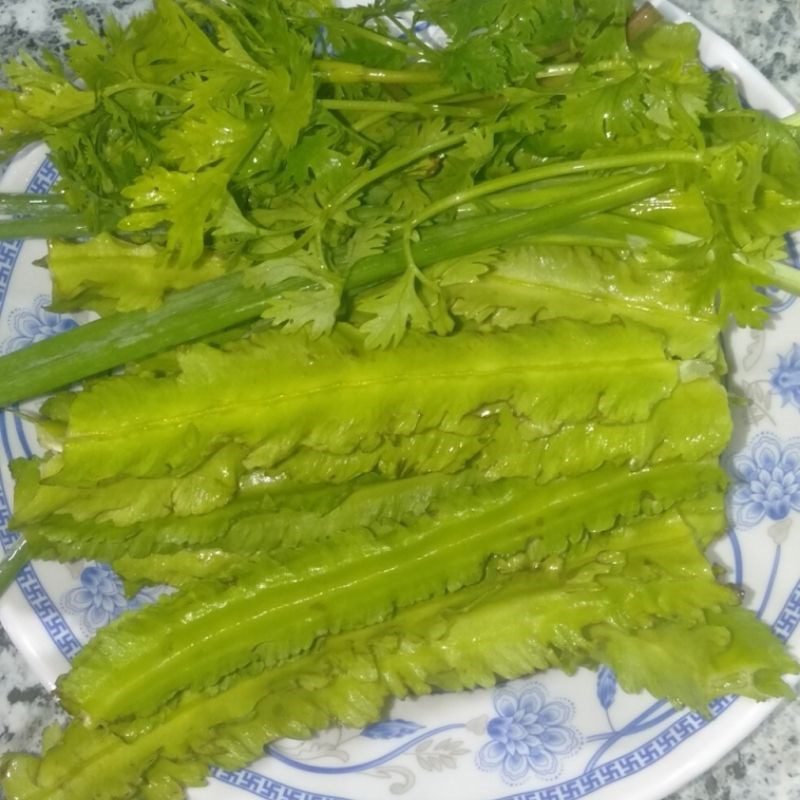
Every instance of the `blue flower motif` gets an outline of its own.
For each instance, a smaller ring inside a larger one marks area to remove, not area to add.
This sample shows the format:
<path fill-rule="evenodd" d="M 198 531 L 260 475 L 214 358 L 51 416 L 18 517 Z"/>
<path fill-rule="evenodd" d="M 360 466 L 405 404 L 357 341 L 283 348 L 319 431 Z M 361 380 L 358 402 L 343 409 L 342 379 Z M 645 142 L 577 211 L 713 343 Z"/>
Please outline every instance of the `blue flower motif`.
<path fill-rule="evenodd" d="M 488 722 L 487 732 L 491 738 L 477 753 L 476 762 L 479 768 L 486 771 L 498 770 L 504 781 L 512 785 L 523 781 L 530 771 L 544 778 L 555 778 L 561 770 L 561 759 L 576 752 L 582 744 L 582 736 L 568 724 L 575 710 L 570 702 L 563 699 L 548 700 L 545 689 L 536 683 L 525 687 L 518 693 L 507 686 L 494 692 L 494 706 L 498 715 Z"/>
<path fill-rule="evenodd" d="M 155 601 L 166 589 L 158 587 L 145 588 L 129 601 L 125 595 L 123 584 L 119 577 L 106 564 L 94 563 L 82 569 L 80 576 L 80 586 L 71 589 L 63 595 L 61 603 L 65 610 L 79 615 L 81 623 L 87 634 L 91 635 L 99 628 L 107 624 L 125 610 L 138 608 Z"/>
<path fill-rule="evenodd" d="M 597 672 L 597 681 L 596 690 L 598 699 L 602 707 L 607 711 L 615 700 L 617 685 L 615 674 L 609 667 L 602 665 Z"/>
<path fill-rule="evenodd" d="M 36 298 L 32 308 L 16 309 L 11 313 L 9 323 L 14 335 L 4 344 L 4 352 L 8 353 L 22 348 L 73 328 L 78 327 L 76 321 L 68 317 L 57 314 L 48 310 L 46 306 L 49 301 L 47 297 L 42 295 Z"/>
<path fill-rule="evenodd" d="M 737 525 L 744 527 L 752 527 L 767 518 L 773 521 L 784 519 L 793 510 L 800 511 L 800 440 L 781 443 L 773 433 L 761 433 L 753 439 L 746 451 L 733 458 L 733 472 L 737 482 L 731 496 L 734 520 Z"/>
<path fill-rule="evenodd" d="M 770 384 L 782 399 L 784 405 L 791 404 L 800 410 L 800 346 L 796 342 L 785 356 L 779 356 L 779 362 L 778 366 L 770 370 Z"/>
<path fill-rule="evenodd" d="M 69 590 L 63 597 L 63 605 L 69 611 L 80 614 L 87 630 L 93 631 L 105 625 L 127 608 L 128 604 L 120 578 L 105 564 L 93 564 L 84 568 L 80 575 L 80 586 Z"/>
<path fill-rule="evenodd" d="M 368 738 L 375 739 L 383 739 L 400 738 L 405 737 L 422 729 L 422 725 L 402 719 L 389 719 L 369 725 L 362 730 L 361 735 Z"/>

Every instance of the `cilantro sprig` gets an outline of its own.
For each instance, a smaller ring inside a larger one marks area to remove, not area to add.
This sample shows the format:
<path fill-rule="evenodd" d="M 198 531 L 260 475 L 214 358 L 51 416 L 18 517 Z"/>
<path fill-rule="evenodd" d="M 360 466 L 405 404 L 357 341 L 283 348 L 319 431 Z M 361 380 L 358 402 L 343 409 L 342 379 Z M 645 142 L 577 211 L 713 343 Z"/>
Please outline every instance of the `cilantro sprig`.
<path fill-rule="evenodd" d="M 0 361 L 1 403 L 16 401 L 263 315 L 276 326 L 322 335 L 343 318 L 363 327 L 370 346 L 390 346 L 410 328 L 444 333 L 457 326 L 431 265 L 547 235 L 566 247 L 588 244 L 622 253 L 647 248 L 659 270 L 692 271 L 695 309 L 712 306 L 748 325 L 762 322 L 765 302 L 757 287 L 771 283 L 798 292 L 798 276 L 780 263 L 779 233 L 800 225 L 800 170 L 799 130 L 742 109 L 723 76 L 705 71 L 697 59 L 697 33 L 689 26 L 664 25 L 649 9 L 634 13 L 622 0 L 448 2 L 389 0 L 367 7 L 340 9 L 323 2 L 158 0 L 151 11 L 124 28 L 111 20 L 98 32 L 78 13 L 67 22 L 73 42 L 65 60 L 21 58 L 5 67 L 12 89 L 0 93 L 0 153 L 9 155 L 28 142 L 44 139 L 62 176 L 53 196 L 1 198 L 0 236 L 49 236 L 58 309 L 92 308 L 105 318 Z M 95 280 L 76 268 L 71 248 L 86 248 L 86 237 L 110 237 L 117 249 L 147 245 L 148 292 L 105 267 Z M 692 228 L 698 203 L 709 226 L 699 236 Z M 678 205 L 669 220 L 656 219 L 659 208 Z M 209 296 L 220 301 L 207 313 Z"/>

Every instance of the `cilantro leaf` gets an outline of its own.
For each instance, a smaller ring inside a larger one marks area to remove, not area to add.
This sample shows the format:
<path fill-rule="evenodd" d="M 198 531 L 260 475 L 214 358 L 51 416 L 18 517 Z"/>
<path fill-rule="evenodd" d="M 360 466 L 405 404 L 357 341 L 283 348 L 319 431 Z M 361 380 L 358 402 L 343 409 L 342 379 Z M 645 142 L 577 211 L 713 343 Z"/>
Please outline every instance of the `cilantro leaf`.
<path fill-rule="evenodd" d="M 118 223 L 121 230 L 130 232 L 149 231 L 161 226 L 167 226 L 167 248 L 173 255 L 178 265 L 188 266 L 196 262 L 203 253 L 205 229 L 211 226 L 225 207 L 227 199 L 226 190 L 227 176 L 219 171 L 191 172 L 170 171 L 162 167 L 155 167 L 142 175 L 129 187 L 123 191 L 123 196 L 129 201 L 130 213 Z"/>

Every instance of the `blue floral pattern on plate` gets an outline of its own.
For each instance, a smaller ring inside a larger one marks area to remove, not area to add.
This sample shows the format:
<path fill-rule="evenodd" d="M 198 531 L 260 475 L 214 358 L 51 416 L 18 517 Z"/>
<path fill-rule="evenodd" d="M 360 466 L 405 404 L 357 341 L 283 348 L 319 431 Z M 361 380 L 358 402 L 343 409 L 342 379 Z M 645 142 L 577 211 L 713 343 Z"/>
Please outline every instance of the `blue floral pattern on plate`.
<path fill-rule="evenodd" d="M 77 322 L 70 317 L 52 312 L 47 307 L 49 300 L 46 296 L 42 295 L 35 298 L 31 308 L 19 308 L 12 311 L 9 317 L 9 325 L 11 329 L 12 335 L 5 343 L 4 352 L 9 352 L 17 350 L 71 329 L 77 327 Z"/>
<path fill-rule="evenodd" d="M 788 353 L 784 356 L 778 355 L 779 365 L 770 370 L 770 385 L 780 397 L 784 405 L 793 405 L 800 411 L 800 345 L 794 343 Z"/>
<path fill-rule="evenodd" d="M 782 443 L 772 432 L 762 432 L 755 437 L 747 448 L 733 458 L 733 471 L 737 482 L 731 496 L 735 524 L 744 527 L 752 527 L 766 518 L 775 522 L 787 517 L 791 510 L 800 511 L 800 439 Z"/>
<path fill-rule="evenodd" d="M 489 720 L 487 729 L 490 739 L 476 754 L 476 764 L 485 771 L 498 770 L 504 781 L 510 784 L 520 783 L 532 772 L 541 777 L 554 778 L 561 772 L 562 759 L 578 751 L 582 743 L 582 736 L 569 723 L 574 713 L 573 703 L 563 699 L 548 700 L 547 692 L 540 684 L 524 684 L 520 691 L 508 686 L 494 691 L 494 707 L 498 715 Z"/>
<path fill-rule="evenodd" d="M 616 696 L 617 684 L 616 677 L 613 671 L 608 667 L 603 665 L 598 669 L 597 676 L 597 697 L 603 709 L 607 711 L 614 702 Z"/>
<path fill-rule="evenodd" d="M 401 719 L 386 719 L 370 725 L 364 728 L 361 733 L 362 736 L 372 739 L 392 739 L 405 737 L 422 730 L 422 726 L 417 723 Z"/>
<path fill-rule="evenodd" d="M 154 601 L 162 593 L 164 589 L 148 588 L 144 589 L 131 599 L 127 599 L 121 579 L 106 564 L 92 563 L 83 568 L 80 574 L 80 584 L 63 594 L 61 604 L 66 611 L 76 614 L 85 633 L 91 635 L 99 628 L 107 624 L 127 609 L 137 608 Z"/>

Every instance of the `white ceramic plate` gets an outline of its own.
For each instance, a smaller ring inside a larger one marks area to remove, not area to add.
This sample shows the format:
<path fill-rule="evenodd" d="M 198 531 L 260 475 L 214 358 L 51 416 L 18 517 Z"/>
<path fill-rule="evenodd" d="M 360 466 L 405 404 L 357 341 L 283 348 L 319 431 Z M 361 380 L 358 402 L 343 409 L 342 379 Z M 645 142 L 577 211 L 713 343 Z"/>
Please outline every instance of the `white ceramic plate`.
<path fill-rule="evenodd" d="M 618 690 L 613 674 L 603 669 L 597 675 L 585 670 L 570 678 L 553 671 L 495 689 L 395 703 L 384 721 L 360 731 L 333 729 L 308 742 L 283 741 L 251 768 L 234 773 L 217 771 L 207 787 L 190 793 L 193 800 L 243 800 L 254 797 L 300 800 L 382 800 L 397 796 L 417 800 L 576 800 L 580 798 L 658 800 L 706 769 L 752 731 L 774 707 L 726 696 L 713 704 L 713 720 L 676 710 L 647 696 L 628 696 Z M 764 332 L 738 331 L 729 338 L 733 384 L 751 400 L 737 420 L 735 451 L 729 462 L 734 488 L 731 495 L 732 532 L 716 546 L 714 557 L 727 566 L 731 580 L 747 588 L 745 601 L 798 653 L 800 639 L 800 335 L 800 306 L 791 297 L 775 292 L 773 321 Z M 95 630 L 128 607 L 119 580 L 102 564 L 28 566 L 0 604 L 0 620 L 41 680 L 49 687 Z M 45 310 L 49 289 L 46 273 L 32 265 L 45 252 L 41 242 L 0 243 L 0 350 L 9 351 L 77 324 Z M 747 102 L 782 117 L 792 112 L 792 106 L 728 44 L 704 29 L 703 58 L 710 67 L 724 66 L 739 78 Z M 6 412 L 0 418 L 0 522 L 7 522 L 12 487 L 6 460 L 37 450 L 30 428 Z M 0 191 L 46 192 L 57 176 L 40 147 L 18 157 L 0 182 Z M 548 733 L 526 761 L 515 756 L 515 737 L 533 737 L 532 719 Z M 685 19 L 672 5 L 656 3 L 669 17 Z M 0 543 L 7 550 L 15 538 L 2 527 Z M 146 594 L 135 599 L 134 604 L 149 600 Z"/>

